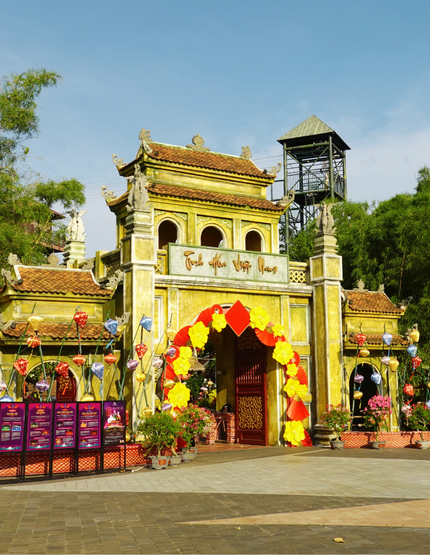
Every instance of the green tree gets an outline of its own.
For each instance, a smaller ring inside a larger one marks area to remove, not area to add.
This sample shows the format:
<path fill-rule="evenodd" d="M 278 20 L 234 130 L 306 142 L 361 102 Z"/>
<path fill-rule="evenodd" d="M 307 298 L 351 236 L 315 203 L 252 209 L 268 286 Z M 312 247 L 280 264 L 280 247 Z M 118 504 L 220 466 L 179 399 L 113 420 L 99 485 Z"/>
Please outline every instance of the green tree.
<path fill-rule="evenodd" d="M 37 136 L 39 131 L 39 123 L 36 100 L 44 88 L 57 85 L 61 78 L 60 74 L 41 69 L 27 71 L 21 74 L 13 74 L 3 79 L 0 85 L 0 267 L 6 266 L 9 252 L 16 253 L 24 264 L 39 264 L 44 260 L 50 245 L 56 244 L 65 238 L 65 225 L 53 222 L 52 206 L 57 202 L 65 210 L 78 207 L 85 203 L 84 186 L 75 179 L 56 181 L 51 180 L 45 181 L 27 166 L 27 158 L 29 153 L 28 140 Z"/>

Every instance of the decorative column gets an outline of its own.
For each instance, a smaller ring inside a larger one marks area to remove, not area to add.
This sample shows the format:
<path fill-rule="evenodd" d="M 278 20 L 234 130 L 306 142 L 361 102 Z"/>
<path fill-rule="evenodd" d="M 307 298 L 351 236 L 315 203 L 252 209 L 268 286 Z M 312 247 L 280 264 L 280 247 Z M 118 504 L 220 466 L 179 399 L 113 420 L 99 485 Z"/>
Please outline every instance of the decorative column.
<path fill-rule="evenodd" d="M 315 240 L 315 255 L 310 260 L 310 279 L 314 288 L 313 311 L 314 356 L 315 364 L 315 406 L 317 423 L 314 428 L 316 442 L 328 443 L 330 436 L 329 432 L 320 422 L 324 410 L 327 404 L 337 405 L 342 402 L 342 366 L 343 352 L 341 294 L 340 283 L 342 279 L 342 259 L 337 253 L 337 244 L 333 218 L 331 214 L 331 206 L 325 204 L 321 206 L 317 221 L 317 232 Z"/>

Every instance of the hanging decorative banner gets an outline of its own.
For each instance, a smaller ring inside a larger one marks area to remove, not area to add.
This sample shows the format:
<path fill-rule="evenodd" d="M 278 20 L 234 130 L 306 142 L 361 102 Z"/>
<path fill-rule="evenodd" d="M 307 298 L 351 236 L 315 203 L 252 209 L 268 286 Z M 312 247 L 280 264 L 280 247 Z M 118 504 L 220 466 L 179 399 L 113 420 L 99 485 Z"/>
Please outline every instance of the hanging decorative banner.
<path fill-rule="evenodd" d="M 74 314 L 73 319 L 80 328 L 84 328 L 86 324 L 88 319 L 88 314 L 83 311 L 79 311 Z"/>
<path fill-rule="evenodd" d="M 75 355 L 72 359 L 74 363 L 78 366 L 82 366 L 86 363 L 86 359 L 83 355 L 79 354 L 77 355 Z"/>
<path fill-rule="evenodd" d="M 94 362 L 91 367 L 91 370 L 94 375 L 101 380 L 103 379 L 104 371 L 104 366 L 103 364 L 98 362 Z"/>
<path fill-rule="evenodd" d="M 140 325 L 148 332 L 150 332 L 152 328 L 152 324 L 153 322 L 152 318 L 145 316 L 140 320 Z"/>
<path fill-rule="evenodd" d="M 135 348 L 136 353 L 139 359 L 142 359 L 145 354 L 148 350 L 148 347 L 144 344 L 143 343 L 136 345 Z"/>
<path fill-rule="evenodd" d="M 79 434 L 78 445 L 79 449 L 86 449 L 99 448 L 101 445 L 101 402 L 91 402 L 89 403 L 80 403 L 78 410 L 78 424 Z"/>
<path fill-rule="evenodd" d="M 385 345 L 390 346 L 392 342 L 392 338 L 393 338 L 392 334 L 386 332 L 382 335 L 382 339 Z"/>
<path fill-rule="evenodd" d="M 54 449 L 71 449 L 75 447 L 76 443 L 76 413 L 77 407 L 76 403 L 55 403 L 54 428 Z"/>
<path fill-rule="evenodd" d="M 25 409 L 25 403 L 5 403 L 0 404 L 0 452 L 5 451 L 21 451 L 23 448 L 23 444 Z"/>
<path fill-rule="evenodd" d="M 112 319 L 108 319 L 105 323 L 104 326 L 107 331 L 112 335 L 115 336 L 116 333 L 118 328 L 118 321 Z"/>
<path fill-rule="evenodd" d="M 51 445 L 52 409 L 52 403 L 30 403 L 28 410 L 27 446 L 27 450 L 41 450 L 50 449 Z"/>
<path fill-rule="evenodd" d="M 57 373 L 66 379 L 68 379 L 69 375 L 69 367 L 68 363 L 64 362 L 59 362 L 55 368 L 56 373 Z"/>
<path fill-rule="evenodd" d="M 26 376 L 28 371 L 29 366 L 29 362 L 27 359 L 19 358 L 14 362 L 13 366 L 22 376 Z"/>
<path fill-rule="evenodd" d="M 408 354 L 412 357 L 415 357 L 417 354 L 417 346 L 415 345 L 409 345 L 407 349 Z"/>

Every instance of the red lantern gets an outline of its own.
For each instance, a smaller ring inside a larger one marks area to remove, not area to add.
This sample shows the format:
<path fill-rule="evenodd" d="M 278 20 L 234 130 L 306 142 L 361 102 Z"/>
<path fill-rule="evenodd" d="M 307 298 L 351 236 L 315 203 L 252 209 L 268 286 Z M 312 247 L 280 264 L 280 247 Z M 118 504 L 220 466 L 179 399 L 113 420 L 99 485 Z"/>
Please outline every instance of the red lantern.
<path fill-rule="evenodd" d="M 28 371 L 29 363 L 30 362 L 26 359 L 21 358 L 17 359 L 13 365 L 13 366 L 22 376 L 26 376 Z"/>
<path fill-rule="evenodd" d="M 147 352 L 148 348 L 145 344 L 142 343 L 135 346 L 136 353 L 139 359 L 142 359 L 146 352 Z"/>
<path fill-rule="evenodd" d="M 27 338 L 27 343 L 30 348 L 36 348 L 40 346 L 41 345 L 41 341 L 39 337 L 35 336 L 31 336 Z"/>
<path fill-rule="evenodd" d="M 86 312 L 82 311 L 77 311 L 73 317 L 73 320 L 76 322 L 79 327 L 84 328 L 86 324 L 88 319 L 88 315 Z"/>
<path fill-rule="evenodd" d="M 63 378 L 68 379 L 69 375 L 69 367 L 68 363 L 64 362 L 59 362 L 56 367 L 55 370 L 58 374 L 60 374 Z"/>
<path fill-rule="evenodd" d="M 422 362 L 422 359 L 420 357 L 416 356 L 414 358 L 413 356 L 411 360 L 413 369 L 415 369 L 419 367 Z"/>
<path fill-rule="evenodd" d="M 79 354 L 76 354 L 72 359 L 74 363 L 78 366 L 82 366 L 86 363 L 86 359 L 83 355 Z"/>
<path fill-rule="evenodd" d="M 360 332 L 361 333 L 356 334 L 355 337 L 359 347 L 362 347 L 364 344 L 366 340 L 366 336 Z"/>
<path fill-rule="evenodd" d="M 406 395 L 413 396 L 414 394 L 414 389 L 412 385 L 410 384 L 405 384 L 404 389 L 403 387 L 403 391 Z"/>
<path fill-rule="evenodd" d="M 114 354 L 110 353 L 106 355 L 105 355 L 104 359 L 106 363 L 110 364 L 114 364 L 117 360 L 117 358 Z"/>

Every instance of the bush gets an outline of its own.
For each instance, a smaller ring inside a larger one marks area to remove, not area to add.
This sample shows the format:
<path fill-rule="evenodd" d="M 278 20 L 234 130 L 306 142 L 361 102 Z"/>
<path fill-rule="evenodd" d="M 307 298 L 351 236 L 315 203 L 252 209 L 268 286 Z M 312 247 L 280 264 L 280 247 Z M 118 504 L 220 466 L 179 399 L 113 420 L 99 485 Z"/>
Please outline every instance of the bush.
<path fill-rule="evenodd" d="M 411 410 L 407 418 L 408 424 L 410 427 L 420 432 L 420 436 L 422 441 L 424 441 L 423 434 L 422 432 L 427 430 L 430 420 L 430 410 L 424 403 L 419 403 L 411 406 Z"/>
<path fill-rule="evenodd" d="M 148 455 L 156 447 L 158 456 L 161 456 L 161 452 L 170 448 L 175 455 L 176 440 L 180 436 L 182 428 L 180 422 L 173 417 L 170 413 L 164 412 L 156 413 L 146 418 L 138 424 L 137 430 L 145 436 L 145 446 Z"/>
<path fill-rule="evenodd" d="M 326 411 L 323 413 L 322 420 L 325 425 L 333 429 L 336 434 L 339 441 L 341 437 L 341 433 L 347 429 L 348 429 L 351 419 L 351 415 L 349 409 L 340 404 L 336 406 L 332 405 L 326 405 Z"/>
<path fill-rule="evenodd" d="M 206 434 L 210 431 L 211 425 L 211 412 L 204 408 L 194 405 L 189 405 L 189 406 L 181 409 L 178 419 L 182 427 L 181 437 L 186 441 L 188 447 L 190 447 L 192 439 L 197 436 Z"/>

